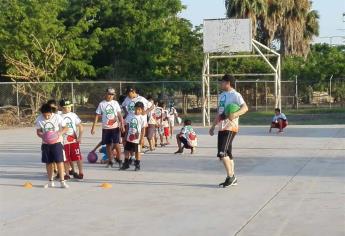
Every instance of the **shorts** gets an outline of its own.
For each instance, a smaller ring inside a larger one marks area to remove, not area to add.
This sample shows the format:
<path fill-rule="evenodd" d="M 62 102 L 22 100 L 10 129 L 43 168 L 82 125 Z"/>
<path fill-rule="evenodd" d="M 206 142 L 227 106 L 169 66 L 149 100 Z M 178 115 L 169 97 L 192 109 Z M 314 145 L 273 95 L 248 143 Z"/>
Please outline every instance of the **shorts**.
<path fill-rule="evenodd" d="M 102 145 L 113 144 L 119 144 L 120 142 L 120 129 L 118 128 L 114 128 L 116 129 L 103 129 L 102 132 Z"/>
<path fill-rule="evenodd" d="M 55 162 L 56 163 L 60 163 L 65 161 L 64 154 L 64 150 L 63 145 L 59 142 L 60 143 L 50 144 L 42 144 L 41 148 L 42 154 L 42 163 L 50 164 Z"/>
<path fill-rule="evenodd" d="M 135 143 L 134 143 L 127 141 L 124 147 L 124 150 L 130 152 L 139 152 L 139 144 Z"/>
<path fill-rule="evenodd" d="M 80 151 L 80 147 L 78 142 L 73 143 L 65 144 L 64 147 L 66 158 L 66 162 L 77 161 L 81 161 L 82 159 L 81 153 Z"/>
<path fill-rule="evenodd" d="M 278 128 L 279 130 L 280 127 L 278 122 L 272 122 L 272 128 Z M 288 127 L 287 126 L 287 121 L 285 120 L 280 119 L 278 120 L 282 120 L 282 128 Z"/>
<path fill-rule="evenodd" d="M 148 124 L 148 127 L 146 129 L 146 133 L 145 133 L 147 138 L 150 140 L 154 137 L 155 131 L 155 125 L 153 124 Z"/>
<path fill-rule="evenodd" d="M 156 132 L 159 136 L 164 134 L 164 130 L 163 127 L 158 126 L 158 128 L 156 125 Z"/>
<path fill-rule="evenodd" d="M 229 156 L 230 159 L 233 159 L 232 152 L 232 143 L 234 138 L 236 134 L 236 132 L 226 130 L 224 131 L 219 131 L 218 134 L 218 141 L 217 146 L 218 150 L 217 157 L 219 157 L 221 159 L 224 157 Z"/>
<path fill-rule="evenodd" d="M 170 119 L 169 120 L 169 124 L 172 128 L 173 127 L 175 126 L 174 122 L 175 120 L 176 119 L 172 118 Z"/>
<path fill-rule="evenodd" d="M 192 146 L 189 145 L 187 139 L 184 137 L 178 137 L 178 138 L 181 142 L 182 144 L 183 142 L 184 148 L 188 149 L 192 149 Z"/>
<path fill-rule="evenodd" d="M 169 135 L 170 137 L 170 131 L 169 127 L 164 127 L 164 136 L 168 137 Z"/>

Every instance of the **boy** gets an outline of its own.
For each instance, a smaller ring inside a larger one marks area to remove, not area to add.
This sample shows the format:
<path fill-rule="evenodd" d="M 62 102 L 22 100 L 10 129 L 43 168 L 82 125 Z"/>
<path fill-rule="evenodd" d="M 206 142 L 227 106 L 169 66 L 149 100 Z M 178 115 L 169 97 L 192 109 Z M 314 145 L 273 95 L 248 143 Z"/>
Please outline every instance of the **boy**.
<path fill-rule="evenodd" d="M 159 136 L 160 142 L 160 146 L 162 147 L 164 146 L 163 141 L 163 137 L 164 131 L 163 122 L 164 110 L 162 106 L 165 104 L 163 102 L 159 102 L 159 104 L 156 100 L 155 104 L 156 104 L 154 112 L 154 116 L 156 120 L 156 124 L 155 141 L 155 145 L 157 148 L 158 140 L 157 135 Z"/>
<path fill-rule="evenodd" d="M 194 154 L 197 143 L 196 135 L 191 125 L 192 124 L 191 120 L 188 120 L 188 119 L 184 121 L 184 126 L 181 130 L 179 134 L 176 135 L 176 139 L 178 146 L 178 150 L 174 154 L 183 153 L 184 148 L 189 149 L 191 149 L 191 154 Z M 183 143 L 183 147 L 182 145 Z"/>
<path fill-rule="evenodd" d="M 215 125 L 219 125 L 218 140 L 218 151 L 217 156 L 223 163 L 227 173 L 227 176 L 224 182 L 218 185 L 225 187 L 233 185 L 237 185 L 237 180 L 234 174 L 234 162 L 232 154 L 232 142 L 234 138 L 238 131 L 239 117 L 247 112 L 248 110 L 247 106 L 240 93 L 237 92 L 233 87 L 235 83 L 235 77 L 225 74 L 220 81 L 222 92 L 219 96 L 218 113 L 214 121 L 212 126 L 209 131 L 209 133 L 212 137 L 214 134 Z M 230 104 L 236 104 L 241 108 L 236 112 L 225 116 L 225 108 Z"/>
<path fill-rule="evenodd" d="M 144 106 L 143 116 L 147 119 L 147 115 L 152 109 L 153 111 L 153 104 L 148 101 L 147 99 L 142 96 L 140 96 L 137 92 L 136 88 L 132 87 L 128 87 L 126 91 L 127 96 L 123 103 L 122 104 L 123 110 L 124 108 L 125 116 L 126 116 L 130 114 L 134 114 L 134 107 L 137 102 L 142 102 Z M 144 141 L 143 139 L 141 144 L 140 142 L 140 147 L 144 146 Z"/>
<path fill-rule="evenodd" d="M 130 156 L 135 155 L 135 171 L 140 171 L 140 144 L 143 140 L 145 135 L 145 129 L 147 125 L 146 117 L 142 115 L 144 111 L 144 104 L 141 102 L 136 102 L 134 108 L 134 114 L 129 114 L 126 118 L 127 127 L 126 130 L 126 140 L 124 148 L 125 154 L 125 160 L 121 170 L 125 170 L 129 168 L 130 164 Z"/>
<path fill-rule="evenodd" d="M 122 115 L 120 106 L 117 101 L 114 100 L 115 92 L 114 88 L 107 88 L 106 91 L 105 100 L 99 103 L 91 130 L 91 134 L 94 135 L 95 133 L 95 126 L 100 116 L 102 117 L 102 144 L 106 144 L 107 154 L 109 161 L 106 167 L 113 167 L 113 161 L 114 157 L 112 154 L 113 146 L 115 146 L 116 152 L 118 155 L 115 160 L 119 165 L 120 168 L 122 163 L 120 157 L 121 149 L 119 144 L 120 142 L 120 131 L 124 130 L 124 123 Z"/>
<path fill-rule="evenodd" d="M 42 153 L 42 162 L 46 164 L 46 168 L 48 176 L 48 184 L 44 185 L 44 188 L 50 188 L 55 187 L 54 180 L 53 181 L 54 163 L 55 162 L 57 166 L 60 179 L 60 188 L 69 188 L 64 179 L 64 174 L 65 172 L 63 164 L 65 160 L 64 158 L 62 140 L 62 136 L 68 129 L 65 123 L 61 117 L 53 112 L 52 107 L 48 104 L 43 104 L 40 110 L 41 114 L 37 118 L 35 122 L 36 133 L 38 137 L 42 138 L 42 143 L 41 147 Z M 57 132 L 58 137 L 54 143 L 48 144 L 45 139 L 45 135 L 50 131 Z"/>
<path fill-rule="evenodd" d="M 148 100 L 152 105 L 153 103 L 153 108 L 148 114 L 148 126 L 146 130 L 147 130 L 146 135 L 149 145 L 149 149 L 150 151 L 154 151 L 155 147 L 155 141 L 154 137 L 155 133 L 155 129 L 157 122 L 155 118 L 155 108 L 154 101 L 152 97 L 149 97 Z"/>
<path fill-rule="evenodd" d="M 168 108 L 169 118 L 170 137 L 172 140 L 173 135 L 173 131 L 175 124 L 175 117 L 176 119 L 178 118 L 178 114 L 177 111 L 174 106 L 174 103 L 171 103 L 170 106 L 169 110 Z"/>
<path fill-rule="evenodd" d="M 271 126 L 269 130 L 270 133 L 273 127 L 274 128 L 279 128 L 278 133 L 283 133 L 283 129 L 287 127 L 288 123 L 287 119 L 284 113 L 281 113 L 281 112 L 279 108 L 276 108 L 275 110 L 275 114 L 272 120 Z"/>
<path fill-rule="evenodd" d="M 73 106 L 72 102 L 66 99 L 61 99 L 59 104 L 62 108 L 62 112 L 61 116 L 65 122 L 68 128 L 67 132 L 63 135 L 63 139 L 64 147 L 66 158 L 65 166 L 66 174 L 65 179 L 69 179 L 69 172 L 70 168 L 74 169 L 73 167 L 73 163 L 76 162 L 78 167 L 78 174 L 75 172 L 73 172 L 73 177 L 76 179 L 82 180 L 84 175 L 83 172 L 82 162 L 82 158 L 80 148 L 80 144 L 83 132 L 83 127 L 80 119 L 75 113 L 71 112 L 71 107 Z M 78 129 L 78 134 L 76 133 Z"/>

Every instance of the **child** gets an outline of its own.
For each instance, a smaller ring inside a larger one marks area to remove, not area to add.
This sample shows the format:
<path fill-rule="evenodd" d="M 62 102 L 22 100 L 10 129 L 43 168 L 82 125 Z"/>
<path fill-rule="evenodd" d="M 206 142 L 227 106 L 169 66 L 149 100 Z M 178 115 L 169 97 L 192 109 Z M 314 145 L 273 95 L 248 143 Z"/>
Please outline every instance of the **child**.
<path fill-rule="evenodd" d="M 125 160 L 121 170 L 125 170 L 129 168 L 130 164 L 130 156 L 135 155 L 135 171 L 140 170 L 140 144 L 143 140 L 145 135 L 145 130 L 147 123 L 146 117 L 142 115 L 144 111 L 144 104 L 141 102 L 136 102 L 134 108 L 134 114 L 129 114 L 126 118 L 127 127 L 126 130 L 126 140 L 124 148 L 125 154 Z"/>
<path fill-rule="evenodd" d="M 191 149 L 191 154 L 194 154 L 196 146 L 197 146 L 197 138 L 195 133 L 191 125 L 192 124 L 191 120 L 185 120 L 184 122 L 184 126 L 181 130 L 179 134 L 176 135 L 176 138 L 179 150 L 175 152 L 175 154 L 179 153 L 183 153 L 184 148 L 189 149 Z M 182 145 L 183 143 L 183 147 Z"/>
<path fill-rule="evenodd" d="M 57 114 L 53 113 L 52 108 L 49 104 L 43 104 L 40 110 L 41 114 L 37 118 L 35 122 L 36 133 L 38 137 L 42 138 L 42 144 L 41 148 L 42 152 L 42 162 L 46 164 L 46 166 L 48 177 L 48 184 L 44 185 L 44 188 L 50 188 L 55 187 L 53 176 L 54 168 L 53 163 L 55 162 L 57 166 L 60 179 L 60 188 L 69 188 L 64 179 L 64 158 L 62 140 L 62 136 L 68 129 L 63 119 Z M 55 143 L 46 143 L 44 138 L 48 131 L 52 131 L 57 132 L 58 138 Z"/>
<path fill-rule="evenodd" d="M 76 179 L 82 180 L 84 175 L 83 172 L 82 162 L 82 158 L 80 148 L 80 144 L 83 132 L 83 127 L 80 119 L 75 113 L 71 112 L 71 107 L 73 106 L 72 102 L 66 99 L 62 99 L 59 104 L 62 108 L 62 112 L 61 116 L 65 122 L 68 128 L 67 132 L 63 135 L 64 147 L 66 157 L 65 168 L 66 172 L 65 179 L 70 179 L 69 172 L 71 166 L 73 170 L 73 163 L 76 162 L 78 167 L 78 174 L 73 171 L 73 177 Z M 76 133 L 78 129 L 78 134 Z"/>
<path fill-rule="evenodd" d="M 170 136 L 171 140 L 173 136 L 173 131 L 175 124 L 175 118 L 178 119 L 178 115 L 177 111 L 174 106 L 174 103 L 172 103 L 171 102 L 170 107 L 168 110 L 169 118 L 169 122 Z"/>
<path fill-rule="evenodd" d="M 157 122 L 155 118 L 155 105 L 153 105 L 153 110 L 151 110 L 148 114 L 148 125 L 146 135 L 149 145 L 149 149 L 150 151 L 154 151 L 155 143 L 154 134 L 155 136 L 155 129 Z M 153 98 L 151 97 L 149 97 L 148 100 L 151 104 L 154 104 Z"/>
<path fill-rule="evenodd" d="M 155 147 L 157 147 L 158 141 L 157 135 L 159 136 L 160 140 L 160 146 L 162 147 L 164 146 L 163 142 L 163 138 L 164 130 L 163 125 L 162 127 L 164 109 L 161 107 L 165 104 L 161 102 L 159 103 L 156 101 L 155 103 L 154 116 L 156 120 L 156 124 L 155 141 Z"/>
<path fill-rule="evenodd" d="M 142 115 L 146 117 L 144 118 L 147 119 L 147 115 L 152 109 L 153 111 L 153 104 L 148 101 L 147 99 L 142 96 L 139 95 L 137 89 L 133 87 L 127 87 L 126 93 L 127 95 L 126 99 L 123 101 L 122 106 L 124 110 L 126 116 L 130 114 L 134 114 L 134 109 L 135 103 L 140 102 L 142 102 L 144 106 L 144 110 Z M 144 141 L 143 139 L 141 144 L 140 142 L 140 146 L 143 147 L 144 145 Z"/>
<path fill-rule="evenodd" d="M 279 108 L 276 108 L 275 111 L 275 115 L 272 120 L 271 126 L 269 130 L 270 133 L 273 127 L 274 128 L 279 128 L 278 133 L 283 133 L 283 129 L 287 127 L 288 123 L 287 119 L 284 113 L 281 113 Z"/>
<path fill-rule="evenodd" d="M 169 122 L 170 116 L 168 110 L 167 111 L 166 106 L 164 102 L 162 103 L 163 111 L 163 119 L 162 123 L 164 138 L 165 136 L 166 141 L 165 145 L 170 145 L 169 139 L 170 133 L 170 129 L 169 131 L 170 126 Z"/>
<path fill-rule="evenodd" d="M 121 113 L 121 109 L 117 101 L 113 100 L 115 95 L 115 90 L 112 88 L 107 88 L 106 91 L 105 99 L 99 104 L 97 108 L 95 118 L 91 130 L 91 134 L 94 135 L 95 133 L 95 126 L 100 116 L 102 117 L 102 144 L 105 144 L 107 149 L 107 155 L 109 158 L 109 162 L 107 167 L 113 167 L 113 158 L 112 152 L 114 146 L 118 155 L 115 160 L 119 165 L 120 168 L 122 162 L 120 158 L 121 149 L 119 144 L 120 142 L 120 130 L 122 131 L 124 129 L 123 118 Z"/>

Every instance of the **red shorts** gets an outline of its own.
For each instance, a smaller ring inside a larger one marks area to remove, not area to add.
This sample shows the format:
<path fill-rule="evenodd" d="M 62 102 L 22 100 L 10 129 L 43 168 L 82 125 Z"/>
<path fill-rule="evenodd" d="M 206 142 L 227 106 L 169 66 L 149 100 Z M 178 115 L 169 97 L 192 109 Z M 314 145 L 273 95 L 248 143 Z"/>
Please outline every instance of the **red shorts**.
<path fill-rule="evenodd" d="M 273 122 L 272 123 L 272 127 L 274 128 L 278 128 L 279 130 L 280 126 L 279 128 L 279 123 Z M 284 120 L 282 122 L 282 128 L 285 128 L 287 126 L 287 122 L 288 121 Z"/>
<path fill-rule="evenodd" d="M 170 137 L 170 132 L 169 127 L 164 127 L 164 136 L 168 137 L 169 135 Z"/>
<path fill-rule="evenodd" d="M 81 161 L 82 159 L 81 153 L 80 150 L 79 143 L 77 142 L 75 143 L 65 144 L 64 147 L 66 158 L 66 162 L 77 161 Z"/>

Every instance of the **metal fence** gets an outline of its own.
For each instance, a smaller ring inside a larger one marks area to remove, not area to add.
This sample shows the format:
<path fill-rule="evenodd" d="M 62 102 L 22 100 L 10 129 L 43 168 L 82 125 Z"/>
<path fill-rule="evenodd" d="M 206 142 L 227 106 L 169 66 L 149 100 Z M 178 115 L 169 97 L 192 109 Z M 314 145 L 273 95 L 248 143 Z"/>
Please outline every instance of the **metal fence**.
<path fill-rule="evenodd" d="M 202 85 L 201 81 L 147 81 L 143 82 L 129 81 L 83 81 L 79 82 L 43 82 L 39 83 L 21 82 L 0 82 L 0 122 L 5 112 L 12 114 L 16 119 L 29 121 L 35 117 L 41 104 L 52 98 L 58 100 L 62 98 L 68 98 L 73 100 L 74 104 L 74 110 L 78 115 L 87 120 L 94 114 L 97 104 L 104 98 L 104 92 L 107 87 L 112 87 L 116 90 L 117 96 L 124 94 L 127 86 L 133 86 L 137 88 L 139 93 L 145 97 L 150 96 L 158 100 L 164 101 L 168 104 L 173 103 L 180 113 L 198 116 L 199 114 L 201 120 L 202 102 Z M 345 80 L 340 80 L 334 79 L 332 93 L 335 97 L 330 96 L 328 91 L 314 91 L 304 89 L 302 96 L 299 94 L 297 80 L 287 81 L 282 81 L 282 109 L 296 109 L 305 106 L 323 105 L 335 107 L 343 103 L 343 99 L 337 89 L 342 86 L 345 86 Z M 251 111 L 266 111 L 274 109 L 274 81 L 252 80 L 238 80 L 236 83 L 236 89 L 241 93 L 248 105 Z M 216 107 L 219 91 L 219 83 L 211 82 L 211 107 Z M 7 116 L 9 120 L 12 116 Z"/>

